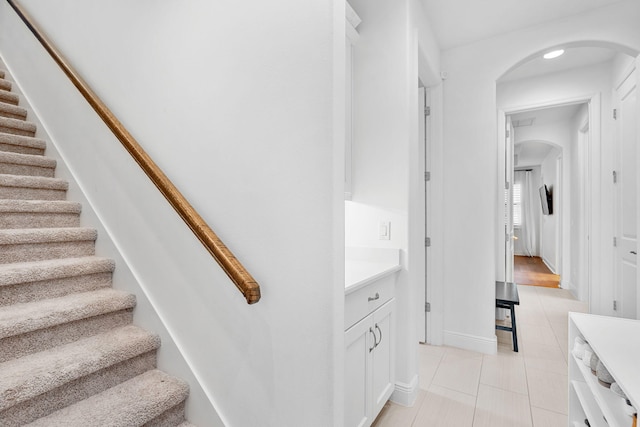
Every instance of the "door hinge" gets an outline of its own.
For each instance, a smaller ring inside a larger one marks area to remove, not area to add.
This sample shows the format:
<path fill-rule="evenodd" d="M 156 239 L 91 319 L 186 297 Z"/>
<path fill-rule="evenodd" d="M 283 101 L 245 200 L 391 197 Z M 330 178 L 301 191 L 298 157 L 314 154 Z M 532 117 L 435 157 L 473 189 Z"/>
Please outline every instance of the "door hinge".
<path fill-rule="evenodd" d="M 616 247 L 617 247 L 617 237 L 613 237 L 613 246 Z"/>
<path fill-rule="evenodd" d="M 431 306 L 429 302 L 425 302 L 425 312 L 427 312 L 427 313 L 431 311 Z"/>
<path fill-rule="evenodd" d="M 617 302 L 615 299 L 613 302 L 613 310 L 616 311 L 617 311 Z"/>
<path fill-rule="evenodd" d="M 618 176 L 617 171 L 613 171 L 612 173 L 613 179 L 613 183 L 617 183 Z"/>
<path fill-rule="evenodd" d="M 426 171 L 424 174 L 424 180 L 426 181 L 430 181 L 431 177 L 431 176 L 430 172 Z"/>
<path fill-rule="evenodd" d="M 508 129 L 506 129 L 506 138 L 509 138 L 510 136 L 510 130 Z"/>
<path fill-rule="evenodd" d="M 510 183 L 507 181 L 505 181 L 505 188 L 507 191 L 510 187 Z"/>
<path fill-rule="evenodd" d="M 613 119 L 616 120 L 617 120 L 617 109 L 613 109 Z"/>
<path fill-rule="evenodd" d="M 430 106 L 425 106 L 424 113 L 425 117 L 427 117 L 431 115 L 431 111 Z"/>
<path fill-rule="evenodd" d="M 425 247 L 430 247 L 431 245 L 431 241 L 430 237 L 425 237 Z"/>

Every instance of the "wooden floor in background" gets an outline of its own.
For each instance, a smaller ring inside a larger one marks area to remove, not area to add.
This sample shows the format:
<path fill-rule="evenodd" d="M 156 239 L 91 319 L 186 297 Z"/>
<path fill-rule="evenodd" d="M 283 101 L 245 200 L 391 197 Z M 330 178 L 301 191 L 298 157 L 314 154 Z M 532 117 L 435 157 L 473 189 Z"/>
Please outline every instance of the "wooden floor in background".
<path fill-rule="evenodd" d="M 517 284 L 538 286 L 554 288 L 559 288 L 560 276 L 552 273 L 544 263 L 540 257 L 514 256 L 514 280 Z"/>

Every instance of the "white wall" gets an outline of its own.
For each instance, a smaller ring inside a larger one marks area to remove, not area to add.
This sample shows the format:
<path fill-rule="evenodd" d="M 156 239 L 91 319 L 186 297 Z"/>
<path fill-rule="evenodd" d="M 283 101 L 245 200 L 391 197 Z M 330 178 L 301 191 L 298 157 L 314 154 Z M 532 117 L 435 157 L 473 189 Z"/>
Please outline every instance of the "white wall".
<path fill-rule="evenodd" d="M 491 352 L 495 351 L 494 310 L 494 280 L 500 277 L 499 259 L 503 239 L 499 226 L 501 216 L 499 188 L 504 181 L 502 160 L 504 133 L 503 119 L 496 118 L 496 80 L 511 68 L 550 47 L 588 41 L 599 41 L 623 46 L 630 52 L 640 50 L 640 33 L 637 29 L 637 23 L 640 18 L 640 4 L 633 0 L 614 4 L 607 8 L 582 14 L 444 51 L 441 58 L 443 71 L 448 74 L 444 86 L 444 183 L 445 196 L 443 209 L 445 241 L 444 255 L 445 343 Z M 538 93 L 537 99 L 558 99 L 558 92 Z M 465 260 L 465 268 L 459 268 L 459 254 L 463 251 L 472 255 Z M 487 191 L 492 191 L 493 199 L 485 197 Z M 573 88 L 571 83 L 562 90 Z M 462 193 L 466 197 L 453 197 Z M 518 105 L 528 105 L 525 100 Z"/>
<path fill-rule="evenodd" d="M 8 31 L 10 12 L 2 2 L 1 52 L 39 114 L 61 154 L 211 400 L 226 426 L 333 425 L 340 421 L 341 337 L 336 334 L 342 308 L 337 296 L 343 294 L 342 239 L 343 209 L 336 183 L 342 169 L 337 135 L 345 133 L 336 121 L 334 89 L 342 84 L 335 69 L 344 69 L 344 53 L 334 46 L 334 27 L 344 36 L 344 12 L 330 2 L 302 3 L 296 1 L 223 3 L 196 0 L 187 6 L 178 1 L 88 3 L 72 0 L 28 1 L 28 9 L 69 60 L 88 81 L 261 284 L 263 295 L 258 305 L 248 306 L 237 290 L 113 138 L 93 116 L 45 55 Z M 208 425 L 212 420 L 191 418 L 195 424 Z"/>

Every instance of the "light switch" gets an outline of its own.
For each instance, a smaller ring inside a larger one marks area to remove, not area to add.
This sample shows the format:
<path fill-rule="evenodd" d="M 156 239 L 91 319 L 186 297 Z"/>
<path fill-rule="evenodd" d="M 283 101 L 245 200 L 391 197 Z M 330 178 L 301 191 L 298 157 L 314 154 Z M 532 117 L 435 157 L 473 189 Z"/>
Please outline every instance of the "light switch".
<path fill-rule="evenodd" d="M 390 222 L 388 221 L 381 221 L 379 224 L 379 240 L 390 240 Z"/>

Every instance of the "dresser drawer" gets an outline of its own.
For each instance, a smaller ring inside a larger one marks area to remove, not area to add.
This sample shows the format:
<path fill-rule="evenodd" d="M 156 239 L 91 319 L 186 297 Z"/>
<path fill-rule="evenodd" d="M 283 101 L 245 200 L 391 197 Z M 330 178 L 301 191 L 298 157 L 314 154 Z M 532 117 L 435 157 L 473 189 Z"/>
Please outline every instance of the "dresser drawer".
<path fill-rule="evenodd" d="M 391 274 L 377 280 L 350 293 L 345 296 L 345 322 L 344 326 L 345 330 L 353 325 L 394 297 L 396 278 L 397 274 Z"/>

